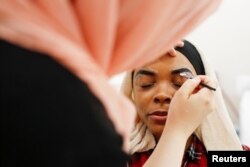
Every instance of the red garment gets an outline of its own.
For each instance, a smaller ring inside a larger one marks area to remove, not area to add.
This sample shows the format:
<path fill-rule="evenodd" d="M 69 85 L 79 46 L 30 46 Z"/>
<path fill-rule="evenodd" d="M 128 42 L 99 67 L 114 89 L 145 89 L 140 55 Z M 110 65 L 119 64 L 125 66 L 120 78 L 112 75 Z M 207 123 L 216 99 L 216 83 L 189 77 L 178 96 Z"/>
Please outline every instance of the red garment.
<path fill-rule="evenodd" d="M 247 145 L 242 145 L 243 149 L 243 150 L 248 151 L 250 151 L 250 147 L 246 146 Z"/>
<path fill-rule="evenodd" d="M 185 152 L 182 163 L 182 167 L 206 167 L 207 165 L 207 154 L 206 150 L 204 146 L 198 139 L 195 135 L 193 135 L 191 147 Z M 140 153 L 136 153 L 132 155 L 130 165 L 129 163 L 129 167 L 142 167 L 143 165 L 147 160 L 153 151 L 154 150 L 150 150 L 145 152 Z"/>
<path fill-rule="evenodd" d="M 201 141 L 196 137 L 193 135 L 192 143 L 189 149 L 185 152 L 182 162 L 182 167 L 206 167 L 208 166 L 207 157 L 207 152 L 205 147 Z M 154 150 L 149 150 L 149 151 L 138 153 L 133 154 L 131 158 L 131 160 L 129 164 L 129 167 L 142 167 L 143 165 L 147 160 L 153 151 Z M 243 145 L 243 149 L 247 151 L 250 151 L 250 147 Z"/>

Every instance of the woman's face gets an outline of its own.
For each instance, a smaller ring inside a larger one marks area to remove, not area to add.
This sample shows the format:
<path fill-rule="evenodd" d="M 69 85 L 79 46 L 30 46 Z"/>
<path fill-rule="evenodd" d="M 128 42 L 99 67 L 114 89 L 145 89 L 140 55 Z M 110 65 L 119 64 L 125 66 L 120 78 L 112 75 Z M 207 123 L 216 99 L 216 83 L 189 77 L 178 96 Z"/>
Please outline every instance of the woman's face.
<path fill-rule="evenodd" d="M 177 51 L 176 57 L 165 55 L 153 62 L 141 68 L 135 70 L 133 78 L 133 91 L 134 101 L 138 114 L 140 118 L 144 122 L 155 137 L 157 141 L 158 140 L 162 132 L 167 119 L 168 110 L 171 100 L 176 92 L 186 79 L 179 75 L 181 71 L 182 72 L 186 72 L 196 75 L 196 73 L 192 65 L 184 55 Z"/>

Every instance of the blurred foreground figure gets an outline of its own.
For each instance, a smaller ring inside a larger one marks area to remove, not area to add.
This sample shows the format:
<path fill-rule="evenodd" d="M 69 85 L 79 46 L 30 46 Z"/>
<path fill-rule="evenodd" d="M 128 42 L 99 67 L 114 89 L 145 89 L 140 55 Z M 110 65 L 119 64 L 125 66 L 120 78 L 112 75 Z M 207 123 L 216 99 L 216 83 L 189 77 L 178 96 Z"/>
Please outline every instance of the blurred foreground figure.
<path fill-rule="evenodd" d="M 123 166 L 127 160 L 128 136 L 133 126 L 135 111 L 131 102 L 122 95 L 117 93 L 108 83 L 109 76 L 141 66 L 169 50 L 179 40 L 216 9 L 220 1 L 214 0 L 191 0 L 187 1 L 177 0 L 156 0 L 152 1 L 130 0 L 52 0 L 0 0 L 0 53 L 1 99 L 1 121 L 2 129 L 1 156 L 2 166 L 83 166 L 90 163 L 94 166 Z"/>

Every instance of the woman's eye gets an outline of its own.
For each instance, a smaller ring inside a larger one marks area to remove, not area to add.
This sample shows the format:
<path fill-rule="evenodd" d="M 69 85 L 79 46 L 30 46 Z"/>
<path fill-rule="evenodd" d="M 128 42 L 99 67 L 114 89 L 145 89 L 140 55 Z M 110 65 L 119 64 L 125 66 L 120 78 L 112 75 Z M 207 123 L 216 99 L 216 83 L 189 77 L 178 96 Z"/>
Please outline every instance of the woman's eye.
<path fill-rule="evenodd" d="M 175 76 L 172 81 L 174 86 L 179 88 L 179 87 L 183 86 L 182 85 L 187 79 L 183 77 L 179 76 Z"/>
<path fill-rule="evenodd" d="M 149 76 L 138 76 L 135 81 L 135 84 L 139 87 L 143 89 L 147 89 L 151 87 L 155 84 L 155 79 L 153 77 Z"/>
<path fill-rule="evenodd" d="M 139 86 L 142 88 L 149 88 L 155 84 L 153 83 L 149 83 L 151 84 L 143 84 Z"/>
<path fill-rule="evenodd" d="M 173 83 L 173 84 L 176 88 L 180 88 L 182 85 L 183 84 L 179 84 Z"/>

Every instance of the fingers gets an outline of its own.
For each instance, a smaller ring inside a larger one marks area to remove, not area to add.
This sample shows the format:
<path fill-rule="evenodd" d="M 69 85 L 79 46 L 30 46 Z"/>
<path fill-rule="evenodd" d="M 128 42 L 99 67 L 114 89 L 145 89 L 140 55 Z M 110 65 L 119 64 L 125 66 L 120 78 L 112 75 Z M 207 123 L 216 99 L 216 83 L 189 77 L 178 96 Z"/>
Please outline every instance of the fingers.
<path fill-rule="evenodd" d="M 199 111 L 205 115 L 207 115 L 213 111 L 214 111 L 215 107 L 215 92 L 208 89 L 204 89 L 206 88 L 202 89 L 197 93 L 191 96 L 190 99 L 190 100 L 195 101 L 200 103 L 196 105 L 199 105 L 201 110 Z"/>
<path fill-rule="evenodd" d="M 184 97 L 188 98 L 195 90 L 201 81 L 202 80 L 198 77 L 193 78 L 195 79 L 188 79 L 180 88 L 176 93 L 178 94 L 178 93 L 183 95 Z"/>
<path fill-rule="evenodd" d="M 171 48 L 168 53 L 169 55 L 173 57 L 176 56 L 176 52 L 174 48 Z"/>
<path fill-rule="evenodd" d="M 187 79 L 179 89 L 174 96 L 170 104 L 169 111 L 168 119 L 167 124 L 177 129 L 184 130 L 184 134 L 188 136 L 194 132 L 194 131 L 201 123 L 207 116 L 210 113 L 214 111 L 216 107 L 215 102 L 215 92 L 210 90 L 206 88 L 202 88 L 196 92 L 196 88 L 198 88 L 201 82 L 207 82 L 207 84 L 210 84 L 214 86 L 216 82 L 210 77 L 202 76 L 198 76 L 193 79 Z"/>
<path fill-rule="evenodd" d="M 175 51 L 174 47 L 170 49 L 168 53 L 170 56 L 174 57 L 176 55 L 176 51 Z M 175 46 L 176 47 L 183 47 L 184 46 L 184 42 L 182 41 L 178 41 Z"/>
<path fill-rule="evenodd" d="M 217 80 L 214 79 L 208 76 L 200 75 L 198 76 L 196 76 L 200 78 L 202 83 L 200 87 L 199 86 L 200 90 L 206 89 L 212 91 L 210 90 L 215 91 L 216 91 L 217 86 L 218 84 Z"/>
<path fill-rule="evenodd" d="M 179 47 L 183 47 L 184 46 L 184 42 L 182 41 L 178 41 L 176 45 L 175 46 Z"/>
<path fill-rule="evenodd" d="M 204 114 L 207 114 L 213 111 L 215 107 L 214 102 L 215 99 L 214 99 L 216 91 L 213 91 L 205 87 L 201 87 L 201 89 L 189 98 L 191 99 L 192 97 L 194 101 L 199 101 L 200 103 L 200 105 L 203 105 L 207 108 L 204 108 Z M 210 86 L 216 88 L 217 82 L 216 80 L 211 78 L 212 77 L 206 76 L 196 76 L 200 78 L 201 82 L 205 83 Z"/>
<path fill-rule="evenodd" d="M 218 82 L 214 79 L 211 78 L 211 77 L 203 75 L 202 75 L 197 76 L 201 79 L 201 82 L 206 84 L 212 87 L 217 88 Z"/>

